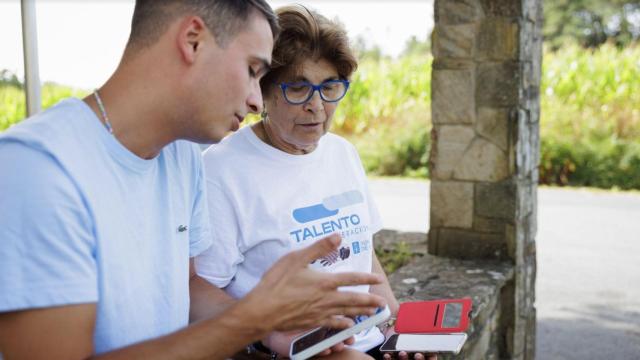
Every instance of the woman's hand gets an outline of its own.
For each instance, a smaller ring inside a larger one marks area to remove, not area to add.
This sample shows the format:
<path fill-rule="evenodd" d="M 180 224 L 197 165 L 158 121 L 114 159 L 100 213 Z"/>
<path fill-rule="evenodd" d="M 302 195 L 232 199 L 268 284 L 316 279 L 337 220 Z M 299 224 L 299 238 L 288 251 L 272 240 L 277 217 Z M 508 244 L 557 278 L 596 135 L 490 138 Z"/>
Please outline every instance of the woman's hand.
<path fill-rule="evenodd" d="M 418 360 L 437 360 L 437 355 L 433 354 L 417 353 L 413 353 L 412 356 L 408 353 L 404 351 L 394 353 L 383 353 L 383 360 L 390 360 L 394 359 L 394 354 L 398 360 L 411 360 L 409 359 Z M 393 326 L 388 326 L 384 332 L 385 340 L 387 339 L 396 333 Z"/>

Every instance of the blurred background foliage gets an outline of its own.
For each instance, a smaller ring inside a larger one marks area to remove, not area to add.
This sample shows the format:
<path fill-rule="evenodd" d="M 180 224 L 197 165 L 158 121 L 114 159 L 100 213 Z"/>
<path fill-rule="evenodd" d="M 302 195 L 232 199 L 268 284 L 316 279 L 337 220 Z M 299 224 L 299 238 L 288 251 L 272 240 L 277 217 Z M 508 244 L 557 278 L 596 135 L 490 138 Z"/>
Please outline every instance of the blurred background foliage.
<path fill-rule="evenodd" d="M 540 182 L 544 184 L 629 189 L 640 189 L 640 67 L 640 1 L 598 0 L 545 0 L 545 44 L 541 92 L 541 141 Z M 365 47 L 365 38 L 355 38 L 353 43 L 360 60 L 359 67 L 353 78 L 349 93 L 341 103 L 334 117 L 333 131 L 346 137 L 356 145 L 368 173 L 378 175 L 428 177 L 431 121 L 431 65 L 430 44 L 412 37 L 408 40 L 402 54 L 396 58 L 386 57 L 378 47 Z M 24 96 L 20 79 L 5 70 L 0 70 L 0 131 L 21 120 L 25 112 Z M 42 91 L 44 109 L 67 96 L 83 97 L 89 91 L 53 84 L 45 84 Z"/>
<path fill-rule="evenodd" d="M 546 43 L 552 50 L 556 50 L 568 43 L 577 43 L 581 46 L 593 48 L 608 42 L 619 47 L 623 47 L 637 42 L 640 37 L 640 1 L 618 0 L 544 0 L 544 38 Z"/>

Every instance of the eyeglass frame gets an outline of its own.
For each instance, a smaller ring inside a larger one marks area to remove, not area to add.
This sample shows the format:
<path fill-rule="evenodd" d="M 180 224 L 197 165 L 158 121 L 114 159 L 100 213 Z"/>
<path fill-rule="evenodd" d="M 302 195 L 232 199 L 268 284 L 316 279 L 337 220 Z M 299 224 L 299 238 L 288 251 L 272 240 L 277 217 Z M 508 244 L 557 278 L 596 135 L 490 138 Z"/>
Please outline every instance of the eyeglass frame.
<path fill-rule="evenodd" d="M 350 85 L 350 81 L 343 79 L 334 79 L 332 80 L 327 80 L 317 85 L 310 82 L 305 81 L 288 83 L 283 82 L 279 84 L 284 98 L 286 102 L 292 105 L 301 105 L 307 103 L 313 96 L 317 90 L 321 99 L 325 102 L 333 103 L 339 101 L 344 98 L 348 90 Z M 309 95 L 304 101 L 298 102 L 293 102 L 289 100 L 286 94 L 286 89 L 289 87 L 295 85 L 307 85 L 311 86 L 312 90 Z M 325 99 L 322 93 L 321 89 L 323 84 L 330 83 L 335 83 L 338 82 L 342 83 L 345 87 L 344 93 L 337 99 L 333 100 L 329 100 Z"/>

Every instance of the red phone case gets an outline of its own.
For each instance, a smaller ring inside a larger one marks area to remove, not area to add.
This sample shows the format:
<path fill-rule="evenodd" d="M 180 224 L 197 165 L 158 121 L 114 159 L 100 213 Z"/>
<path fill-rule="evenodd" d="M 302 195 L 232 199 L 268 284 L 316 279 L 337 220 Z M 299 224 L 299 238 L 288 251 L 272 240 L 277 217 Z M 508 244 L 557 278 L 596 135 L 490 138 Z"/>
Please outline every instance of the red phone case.
<path fill-rule="evenodd" d="M 450 299 L 414 302 L 407 302 L 400 304 L 395 325 L 395 331 L 398 333 L 446 333 L 463 332 L 467 329 L 472 303 L 471 298 L 464 298 L 462 299 Z M 445 323 L 445 310 L 449 312 Z M 451 318 L 455 320 L 452 324 Z"/>

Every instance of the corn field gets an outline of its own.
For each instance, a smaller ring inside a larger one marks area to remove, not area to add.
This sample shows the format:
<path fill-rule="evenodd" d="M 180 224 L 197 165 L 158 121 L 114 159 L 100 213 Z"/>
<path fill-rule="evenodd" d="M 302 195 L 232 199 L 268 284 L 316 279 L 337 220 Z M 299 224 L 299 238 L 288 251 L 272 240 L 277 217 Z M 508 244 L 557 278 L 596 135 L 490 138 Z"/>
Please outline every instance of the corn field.
<path fill-rule="evenodd" d="M 640 189 L 640 81 L 640 47 L 617 48 L 613 46 L 606 45 L 591 51 L 570 45 L 557 52 L 545 51 L 541 84 L 541 149 L 540 182 L 547 184 L 629 188 Z M 334 117 L 333 131 L 349 138 L 357 147 L 367 170 L 372 174 L 427 177 L 431 121 L 430 99 L 431 57 L 427 55 L 409 55 L 398 59 L 362 60 L 353 78 L 349 93 L 342 101 Z M 23 92 L 19 88 L 0 85 L 0 132 L 24 117 L 25 108 Z M 46 85 L 43 89 L 43 108 L 47 107 L 68 96 L 83 97 L 87 92 L 62 86 Z"/>

